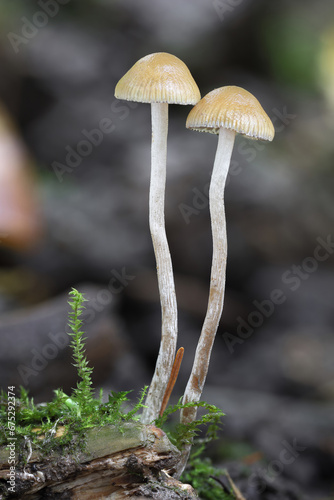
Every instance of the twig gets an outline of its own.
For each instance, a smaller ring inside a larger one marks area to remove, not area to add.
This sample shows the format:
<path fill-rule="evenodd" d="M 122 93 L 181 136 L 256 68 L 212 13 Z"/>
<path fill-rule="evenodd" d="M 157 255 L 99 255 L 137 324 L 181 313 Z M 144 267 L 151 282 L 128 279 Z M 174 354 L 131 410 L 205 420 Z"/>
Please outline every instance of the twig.
<path fill-rule="evenodd" d="M 178 376 L 184 352 L 184 348 L 180 347 L 177 352 L 175 358 L 172 369 L 171 373 L 166 390 L 164 395 L 159 414 L 160 418 L 162 416 L 166 408 L 172 392 Z"/>

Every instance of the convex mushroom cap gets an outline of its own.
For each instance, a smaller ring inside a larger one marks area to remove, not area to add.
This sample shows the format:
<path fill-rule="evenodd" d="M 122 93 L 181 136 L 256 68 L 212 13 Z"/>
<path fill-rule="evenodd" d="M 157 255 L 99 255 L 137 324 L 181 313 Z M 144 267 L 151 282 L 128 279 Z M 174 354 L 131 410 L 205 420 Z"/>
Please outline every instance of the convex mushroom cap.
<path fill-rule="evenodd" d="M 161 52 L 148 55 L 142 58 L 133 65 L 130 69 L 120 80 L 116 86 L 115 91 L 115 97 L 120 99 L 132 101 L 150 103 L 187 104 L 196 104 L 200 99 L 200 92 L 188 68 L 180 59 L 173 55 Z"/>
<path fill-rule="evenodd" d="M 187 119 L 186 127 L 194 130 L 218 134 L 220 128 L 225 128 L 244 135 L 250 138 L 272 141 L 275 133 L 274 127 L 270 119 L 256 98 L 249 92 L 237 86 L 226 86 L 214 90 L 210 92 L 198 102 L 190 112 Z"/>

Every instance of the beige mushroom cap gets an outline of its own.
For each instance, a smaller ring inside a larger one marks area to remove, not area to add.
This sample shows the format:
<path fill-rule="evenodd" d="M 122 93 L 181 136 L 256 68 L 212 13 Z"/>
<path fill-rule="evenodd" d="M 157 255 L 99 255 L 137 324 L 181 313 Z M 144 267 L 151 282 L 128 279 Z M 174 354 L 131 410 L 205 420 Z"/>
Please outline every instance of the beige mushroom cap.
<path fill-rule="evenodd" d="M 115 91 L 115 97 L 121 99 L 125 100 L 149 103 L 157 102 L 155 103 L 184 104 L 196 104 L 201 98 L 199 90 L 188 68 L 180 59 L 173 55 L 166 53 L 155 53 L 146 56 L 137 61 L 132 67 L 121 79 L 116 86 Z"/>
<path fill-rule="evenodd" d="M 256 98 L 249 92 L 237 86 L 226 86 L 214 90 L 210 92 L 198 102 L 190 112 L 187 119 L 186 127 L 194 130 L 218 134 L 220 128 L 226 128 L 254 139 L 259 139 L 271 141 L 274 137 L 275 132 L 274 127 L 270 119 Z"/>

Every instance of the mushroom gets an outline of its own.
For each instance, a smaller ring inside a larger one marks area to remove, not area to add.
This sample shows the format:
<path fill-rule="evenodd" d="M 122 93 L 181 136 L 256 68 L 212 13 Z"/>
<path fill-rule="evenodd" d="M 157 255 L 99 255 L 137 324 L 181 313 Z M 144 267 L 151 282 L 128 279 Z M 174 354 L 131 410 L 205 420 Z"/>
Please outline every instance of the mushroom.
<path fill-rule="evenodd" d="M 149 223 L 156 260 L 159 290 L 162 313 L 162 321 L 161 342 L 154 374 L 148 392 L 142 417 L 142 423 L 148 423 L 158 417 L 164 395 L 171 372 L 175 354 L 177 339 L 177 308 L 172 264 L 165 230 L 164 211 L 168 122 L 168 104 L 196 104 L 200 98 L 200 92 L 193 78 L 186 65 L 179 58 L 167 53 L 154 53 L 140 59 L 123 77 L 118 83 L 115 90 L 115 96 L 120 99 L 147 103 L 151 103 L 152 127 L 151 172 L 149 202 Z"/>
<path fill-rule="evenodd" d="M 211 352 L 216 333 L 222 313 L 224 296 L 227 252 L 226 226 L 224 204 L 224 190 L 236 133 L 242 134 L 250 138 L 272 141 L 275 131 L 271 121 L 255 97 L 244 89 L 234 86 L 226 86 L 214 90 L 209 93 L 192 109 L 187 118 L 186 127 L 190 129 L 219 135 L 217 150 L 210 184 L 209 197 L 213 244 L 213 252 L 211 274 L 210 289 L 207 312 L 198 344 L 190 377 L 188 381 L 182 403 L 196 402 L 200 400 L 208 369 Z M 181 423 L 191 423 L 196 417 L 196 407 L 183 409 L 181 413 Z"/>
<path fill-rule="evenodd" d="M 0 246 L 5 246 L 18 250 L 25 251 L 37 244 L 42 232 L 42 225 L 38 205 L 36 189 L 36 181 L 32 167 L 31 159 L 6 109 L 0 104 Z"/>

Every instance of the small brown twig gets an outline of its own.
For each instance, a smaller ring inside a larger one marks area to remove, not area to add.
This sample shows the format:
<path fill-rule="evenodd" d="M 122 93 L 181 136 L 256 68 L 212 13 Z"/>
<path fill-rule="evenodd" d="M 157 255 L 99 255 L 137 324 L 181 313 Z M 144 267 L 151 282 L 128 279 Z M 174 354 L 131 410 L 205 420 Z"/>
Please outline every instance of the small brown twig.
<path fill-rule="evenodd" d="M 246 500 L 244 496 L 242 494 L 237 486 L 236 486 L 227 470 L 225 470 L 225 475 L 227 478 L 230 484 L 236 499 L 237 500 Z"/>
<path fill-rule="evenodd" d="M 163 414 L 166 408 L 172 392 L 177 379 L 181 364 L 184 352 L 184 348 L 180 347 L 177 352 L 175 358 L 172 369 L 171 373 L 167 386 L 163 399 L 160 410 L 159 414 L 160 418 Z"/>

